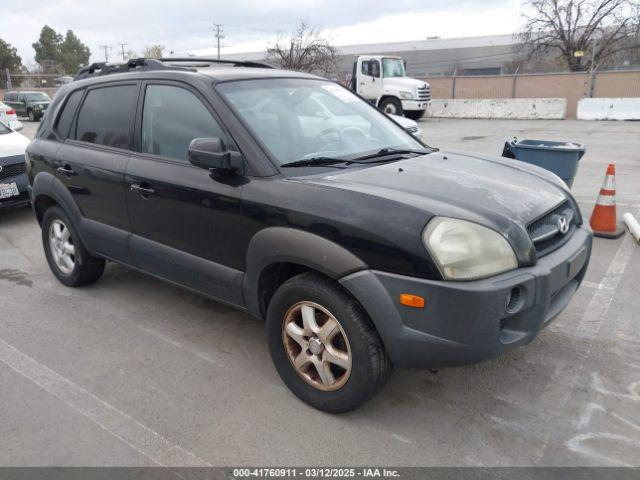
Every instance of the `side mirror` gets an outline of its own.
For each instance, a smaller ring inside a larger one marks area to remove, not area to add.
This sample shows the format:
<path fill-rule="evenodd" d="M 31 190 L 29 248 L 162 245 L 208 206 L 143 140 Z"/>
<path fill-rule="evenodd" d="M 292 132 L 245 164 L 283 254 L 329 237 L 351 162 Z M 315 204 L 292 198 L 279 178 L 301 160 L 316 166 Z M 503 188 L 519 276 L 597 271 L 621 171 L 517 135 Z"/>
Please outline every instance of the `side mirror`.
<path fill-rule="evenodd" d="M 9 121 L 8 124 L 9 128 L 10 128 L 15 131 L 20 131 L 23 129 L 23 125 L 20 121 L 14 120 L 13 121 Z"/>
<path fill-rule="evenodd" d="M 192 165 L 202 168 L 222 172 L 235 173 L 241 170 L 242 162 L 242 155 L 238 152 L 227 150 L 223 140 L 217 136 L 211 138 L 196 138 L 191 141 L 188 151 L 188 159 Z"/>

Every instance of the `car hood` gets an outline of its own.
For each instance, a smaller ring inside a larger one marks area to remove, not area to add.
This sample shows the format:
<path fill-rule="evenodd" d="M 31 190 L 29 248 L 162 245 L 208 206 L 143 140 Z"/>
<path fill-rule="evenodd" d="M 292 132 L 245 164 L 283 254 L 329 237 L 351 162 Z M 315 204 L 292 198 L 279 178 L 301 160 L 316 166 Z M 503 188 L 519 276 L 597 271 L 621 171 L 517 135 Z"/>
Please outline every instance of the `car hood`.
<path fill-rule="evenodd" d="M 30 142 L 28 138 L 21 134 L 16 132 L 11 132 L 11 133 L 0 135 L 0 163 L 4 157 L 14 156 L 24 154 L 27 146 Z"/>
<path fill-rule="evenodd" d="M 325 177 L 308 177 L 304 180 L 337 188 L 346 189 L 383 198 L 425 211 L 425 222 L 434 215 L 439 215 L 460 218 L 486 225 L 509 236 L 514 230 L 518 230 L 517 236 L 521 237 L 527 224 L 569 198 L 570 194 L 561 185 L 561 181 L 552 174 L 518 161 L 494 157 L 481 157 L 462 152 L 440 152 L 430 154 L 366 168 L 351 168 Z"/>

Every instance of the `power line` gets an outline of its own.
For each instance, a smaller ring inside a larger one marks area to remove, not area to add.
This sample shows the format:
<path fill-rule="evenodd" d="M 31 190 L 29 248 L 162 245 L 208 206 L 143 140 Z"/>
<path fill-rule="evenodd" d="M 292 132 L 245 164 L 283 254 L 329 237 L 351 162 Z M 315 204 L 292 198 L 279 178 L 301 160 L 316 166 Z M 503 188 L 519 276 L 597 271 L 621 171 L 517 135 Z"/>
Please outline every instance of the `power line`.
<path fill-rule="evenodd" d="M 121 45 L 122 60 L 125 61 L 125 46 L 129 45 L 126 43 L 119 43 L 120 47 Z"/>
<path fill-rule="evenodd" d="M 220 40 L 224 38 L 225 38 L 222 28 L 225 25 L 221 24 L 215 24 L 214 22 L 215 32 L 214 37 L 216 38 L 217 42 L 217 58 L 220 59 L 220 47 L 221 49 Z"/>
<path fill-rule="evenodd" d="M 108 50 L 112 49 L 112 46 L 108 45 L 100 45 L 99 48 L 104 50 L 105 60 L 105 62 L 108 62 Z"/>

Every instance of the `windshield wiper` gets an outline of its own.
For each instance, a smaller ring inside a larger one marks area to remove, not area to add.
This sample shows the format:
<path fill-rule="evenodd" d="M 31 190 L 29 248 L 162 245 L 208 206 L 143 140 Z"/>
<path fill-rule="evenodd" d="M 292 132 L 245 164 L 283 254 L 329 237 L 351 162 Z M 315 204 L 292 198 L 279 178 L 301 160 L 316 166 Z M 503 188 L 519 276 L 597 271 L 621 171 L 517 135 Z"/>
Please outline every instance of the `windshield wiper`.
<path fill-rule="evenodd" d="M 326 157 L 322 156 L 309 158 L 290 162 L 280 165 L 282 167 L 307 167 L 331 165 L 338 163 L 353 164 L 358 164 L 375 163 L 368 160 L 394 155 L 415 154 L 422 155 L 431 153 L 438 150 L 437 149 L 425 150 L 403 149 L 383 148 L 376 152 L 371 154 L 364 155 L 349 159 L 342 158 Z M 385 161 L 383 158 L 379 161 Z"/>
<path fill-rule="evenodd" d="M 280 165 L 280 167 L 307 167 L 331 165 L 338 163 L 344 163 L 349 161 L 347 160 L 338 158 L 330 157 L 310 157 L 312 158 L 303 159 L 290 162 Z"/>
<path fill-rule="evenodd" d="M 369 160 L 388 156 L 393 155 L 414 154 L 423 155 L 431 153 L 436 150 L 425 150 L 403 149 L 383 148 L 378 151 L 374 153 L 356 157 L 352 159 L 346 160 L 347 163 L 374 163 L 372 162 L 367 162 L 364 160 Z M 386 161 L 381 159 L 380 161 Z"/>

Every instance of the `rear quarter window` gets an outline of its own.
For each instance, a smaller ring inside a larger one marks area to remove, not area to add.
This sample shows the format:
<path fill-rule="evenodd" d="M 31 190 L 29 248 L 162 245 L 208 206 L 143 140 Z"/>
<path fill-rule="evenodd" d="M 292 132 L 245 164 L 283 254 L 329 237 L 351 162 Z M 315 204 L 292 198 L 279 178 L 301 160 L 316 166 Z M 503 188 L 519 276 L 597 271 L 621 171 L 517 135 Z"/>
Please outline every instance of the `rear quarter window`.
<path fill-rule="evenodd" d="M 136 104 L 138 87 L 135 83 L 128 85 L 116 85 L 97 88 L 88 91 L 78 113 L 75 139 L 84 142 L 130 150 L 130 145 L 133 116 L 133 110 Z"/>
<path fill-rule="evenodd" d="M 67 99 L 58 118 L 55 128 L 56 132 L 63 138 L 68 138 L 71 126 L 75 113 L 84 93 L 84 90 L 77 90 L 70 94 Z"/>

